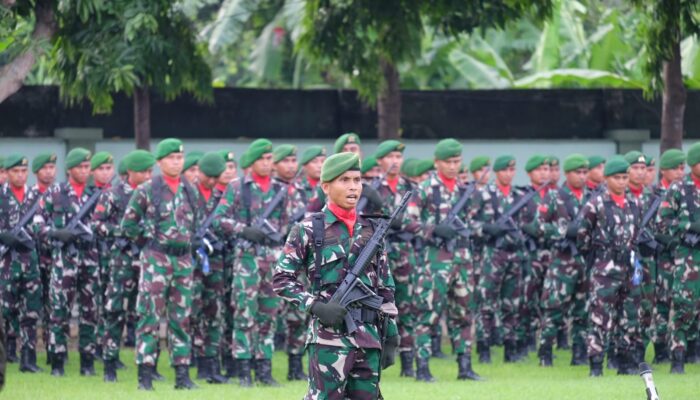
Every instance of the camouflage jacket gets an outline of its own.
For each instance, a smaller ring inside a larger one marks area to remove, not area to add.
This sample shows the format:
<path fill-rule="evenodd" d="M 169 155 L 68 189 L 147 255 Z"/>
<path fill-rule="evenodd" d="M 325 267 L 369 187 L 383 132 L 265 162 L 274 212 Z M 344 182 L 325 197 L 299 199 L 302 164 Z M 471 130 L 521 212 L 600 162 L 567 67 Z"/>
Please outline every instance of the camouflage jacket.
<path fill-rule="evenodd" d="M 656 227 L 660 233 L 679 239 L 683 239 L 687 232 L 691 223 L 700 220 L 700 188 L 698 188 L 689 174 L 680 181 L 671 184 L 659 208 L 656 219 Z"/>
<path fill-rule="evenodd" d="M 352 266 L 362 249 L 373 233 L 373 228 L 370 220 L 360 216 L 355 224 L 352 238 L 344 224 L 325 206 L 323 211 L 325 218 L 325 233 L 323 247 L 321 251 L 320 271 L 316 271 L 316 260 L 312 224 L 312 217 L 305 218 L 302 223 L 294 225 L 284 247 L 283 256 L 277 261 L 273 282 L 275 292 L 300 311 L 309 312 L 313 302 L 318 299 L 325 302 L 330 298 L 344 278 L 347 271 Z M 381 348 L 380 336 L 376 325 L 369 323 L 358 324 L 358 330 L 351 335 L 347 334 L 344 327 L 336 328 L 323 326 L 315 316 L 309 326 L 307 342 L 342 347 L 373 348 Z M 394 318 L 397 312 L 394 300 L 394 281 L 388 269 L 385 251 L 381 250 L 359 279 L 384 299 L 383 312 L 390 320 L 386 336 L 389 337 L 397 334 Z M 313 283 L 311 288 L 305 287 L 300 278 L 301 273 L 307 276 L 308 281 Z"/>
<path fill-rule="evenodd" d="M 0 188 L 0 232 L 11 231 L 18 223 L 21 218 L 32 208 L 36 201 L 40 200 L 40 195 L 38 191 L 30 189 L 26 184 L 24 190 L 25 194 L 21 204 L 10 189 L 9 183 L 5 183 Z M 26 233 L 35 241 L 36 236 L 35 226 L 33 223 L 34 219 L 32 217 L 24 227 Z"/>
<path fill-rule="evenodd" d="M 124 237 L 120 225 L 121 220 L 125 212 L 134 190 L 129 183 L 120 181 L 113 187 L 102 193 L 93 213 L 93 230 L 99 237 L 107 239 L 115 239 Z"/>
<path fill-rule="evenodd" d="M 86 185 L 80 198 L 72 186 L 69 182 L 64 182 L 59 184 L 53 185 L 45 192 L 41 205 L 41 211 L 35 218 L 35 223 L 40 226 L 40 234 L 42 238 L 48 242 L 48 233 L 53 230 L 65 228 L 71 221 L 74 216 L 78 213 L 95 192 L 96 188 Z M 82 220 L 86 225 L 90 223 L 89 218 L 90 212 Z"/>
<path fill-rule="evenodd" d="M 172 192 L 161 176 L 156 176 L 150 181 L 139 186 L 133 193 L 120 224 L 124 236 L 137 241 L 143 241 L 156 243 L 161 246 L 182 247 L 191 246 L 193 238 L 201 218 L 202 211 L 199 206 L 199 195 L 193 187 L 182 178 L 176 193 Z M 159 195 L 159 199 L 154 198 Z"/>
<path fill-rule="evenodd" d="M 584 206 L 584 214 L 577 238 L 578 248 L 588 251 L 593 250 L 598 252 L 627 253 L 633 249 L 633 244 L 638 234 L 638 227 L 641 220 L 641 212 L 639 204 L 636 199 L 626 195 L 624 208 L 617 206 L 610 196 L 609 192 L 606 191 L 592 198 Z"/>
<path fill-rule="evenodd" d="M 476 191 L 476 195 L 470 213 L 473 217 L 471 222 L 472 234 L 485 242 L 490 246 L 494 245 L 495 238 L 492 238 L 485 234 L 482 229 L 483 225 L 487 223 L 495 223 L 500 216 L 507 212 L 518 199 L 527 193 L 520 187 L 512 186 L 507 196 L 494 184 L 489 184 L 481 190 Z M 522 247 L 523 244 L 518 242 L 512 234 L 505 235 L 504 244 L 509 246 Z M 521 220 L 522 210 L 513 217 L 515 224 L 520 224 Z"/>
<path fill-rule="evenodd" d="M 591 192 L 584 187 L 581 199 L 577 198 L 568 185 L 564 184 L 561 188 L 549 192 L 545 201 L 539 208 L 538 217 L 540 221 L 540 230 L 546 242 L 551 243 L 555 243 L 564 240 L 569 225 L 576 217 L 579 213 L 583 204 L 587 202 Z"/>
<path fill-rule="evenodd" d="M 420 228 L 420 211 L 417 204 L 415 195 L 412 197 L 402 217 L 401 226 L 399 230 L 391 230 L 388 236 L 389 241 L 392 245 L 391 251 L 396 251 L 396 244 L 400 244 L 410 246 L 410 242 L 415 235 L 419 234 Z M 381 210 L 381 214 L 386 215 L 390 215 L 399 205 L 402 197 L 408 192 L 415 193 L 417 188 L 405 178 L 399 177 L 395 193 L 391 188 L 386 179 L 382 180 L 378 189 L 379 196 L 384 202 Z"/>

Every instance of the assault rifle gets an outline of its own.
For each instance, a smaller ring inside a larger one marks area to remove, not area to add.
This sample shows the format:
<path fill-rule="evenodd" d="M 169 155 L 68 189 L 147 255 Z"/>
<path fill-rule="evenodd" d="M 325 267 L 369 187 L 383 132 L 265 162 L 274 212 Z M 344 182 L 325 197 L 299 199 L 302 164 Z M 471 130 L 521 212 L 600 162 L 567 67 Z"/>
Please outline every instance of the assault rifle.
<path fill-rule="evenodd" d="M 33 218 L 37 211 L 39 206 L 39 202 L 37 198 L 30 209 L 22 216 L 18 222 L 8 233 L 16 238 L 20 244 L 28 250 L 34 247 L 34 242 L 30 235 L 25 231 L 25 225 Z M 10 250 L 10 246 L 0 245 L 0 259 Z"/>
<path fill-rule="evenodd" d="M 91 229 L 82 222 L 82 220 L 93 208 L 97 202 L 102 192 L 101 190 L 96 188 L 95 191 L 68 223 L 64 229 L 72 232 L 77 236 L 79 236 L 82 241 L 89 242 L 93 240 L 94 235 Z M 67 249 L 69 254 L 75 254 L 77 250 L 76 250 L 74 242 L 70 242 Z M 58 248 L 64 248 L 66 244 L 59 240 L 54 240 L 51 245 Z"/>
<path fill-rule="evenodd" d="M 288 188 L 285 184 L 280 189 L 264 210 L 263 213 L 256 218 L 251 225 L 251 227 L 259 229 L 264 233 L 266 239 L 266 243 L 274 245 L 282 243 L 283 237 L 281 233 L 270 223 L 268 219 L 272 213 L 282 202 L 287 194 Z M 247 249 L 253 246 L 252 242 L 241 238 L 240 243 L 243 248 Z"/>
<path fill-rule="evenodd" d="M 379 187 L 388 174 L 388 172 L 396 168 L 398 164 L 392 164 L 387 172 L 378 177 L 374 178 L 369 186 L 376 191 Z M 362 213 L 366 207 L 368 203 L 368 199 L 365 197 L 361 197 L 357 204 L 356 210 L 357 214 Z"/>
<path fill-rule="evenodd" d="M 578 228 L 583 220 L 584 215 L 583 213 L 585 205 L 592 199 L 599 195 L 603 191 L 605 187 L 602 183 L 592 191 L 585 196 L 577 213 L 574 219 L 570 221 L 567 227 L 567 232 L 569 226 L 574 226 Z M 577 256 L 579 253 L 574 239 L 566 237 L 561 241 L 559 242 L 558 246 L 561 250 L 568 248 L 572 256 Z"/>
<path fill-rule="evenodd" d="M 651 220 L 656 214 L 662 200 L 661 194 L 657 195 L 642 219 L 640 227 L 640 232 L 635 244 L 640 250 L 641 253 L 646 256 L 654 254 L 658 250 L 660 249 L 660 243 L 655 239 L 653 234 L 650 231 L 648 225 Z"/>
<path fill-rule="evenodd" d="M 546 180 L 543 184 L 528 193 L 519 199 L 508 211 L 503 214 L 496 220 L 495 224 L 504 228 L 506 233 L 497 238 L 495 245 L 496 248 L 502 248 L 506 237 L 510 234 L 521 244 L 527 245 L 530 241 L 525 238 L 513 218 L 516 214 L 530 202 L 541 190 L 549 185 L 550 180 Z M 534 251 L 534 243 L 528 246 L 530 251 Z"/>

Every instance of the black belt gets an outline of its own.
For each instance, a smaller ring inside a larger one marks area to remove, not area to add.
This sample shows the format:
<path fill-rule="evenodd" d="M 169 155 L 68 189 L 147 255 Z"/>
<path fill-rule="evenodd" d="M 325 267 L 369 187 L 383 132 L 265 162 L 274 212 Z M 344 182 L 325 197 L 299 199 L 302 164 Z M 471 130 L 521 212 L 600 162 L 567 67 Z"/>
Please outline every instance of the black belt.
<path fill-rule="evenodd" d="M 155 242 L 149 244 L 149 247 L 152 249 L 168 255 L 179 257 L 191 253 L 191 246 L 188 244 L 184 246 L 178 245 L 165 245 Z"/>
<path fill-rule="evenodd" d="M 351 308 L 348 312 L 354 321 L 358 322 L 369 323 L 374 323 L 378 321 L 378 314 L 376 311 L 365 308 Z"/>

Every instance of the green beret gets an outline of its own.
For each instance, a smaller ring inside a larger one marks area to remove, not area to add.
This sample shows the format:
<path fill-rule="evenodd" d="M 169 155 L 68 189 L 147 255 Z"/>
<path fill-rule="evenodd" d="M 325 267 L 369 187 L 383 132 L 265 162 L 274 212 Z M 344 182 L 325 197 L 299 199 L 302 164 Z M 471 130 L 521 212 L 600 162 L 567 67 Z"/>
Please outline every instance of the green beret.
<path fill-rule="evenodd" d="M 372 169 L 378 165 L 376 157 L 374 155 L 370 155 L 366 157 L 362 161 L 361 173 L 364 174 Z"/>
<path fill-rule="evenodd" d="M 467 164 L 462 163 L 460 167 L 459 171 L 460 175 L 462 173 L 467 173 L 469 172 L 469 168 Z"/>
<path fill-rule="evenodd" d="M 283 144 L 276 147 L 273 152 L 273 163 L 277 163 L 281 161 L 285 158 L 291 156 L 296 156 L 297 151 L 296 146 L 289 144 Z"/>
<path fill-rule="evenodd" d="M 640 163 L 646 165 L 646 157 L 641 152 L 637 151 L 630 151 L 624 155 L 625 160 L 631 165 L 633 164 Z"/>
<path fill-rule="evenodd" d="M 700 163 L 700 142 L 697 142 L 690 147 L 687 154 L 687 164 L 692 167 L 696 164 Z"/>
<path fill-rule="evenodd" d="M 70 169 L 77 166 L 83 162 L 90 161 L 91 157 L 91 154 L 89 150 L 82 148 L 74 148 L 67 154 L 65 163 L 66 169 Z"/>
<path fill-rule="evenodd" d="M 397 140 L 386 140 L 379 144 L 377 149 L 374 154 L 377 159 L 383 158 L 384 157 L 391 152 L 396 151 L 403 153 L 405 146 L 404 144 Z"/>
<path fill-rule="evenodd" d="M 540 155 L 532 155 L 528 160 L 525 166 L 525 169 L 528 173 L 544 164 L 549 164 L 549 160 L 546 156 Z"/>
<path fill-rule="evenodd" d="M 231 162 L 235 162 L 235 154 L 233 151 L 225 150 L 221 150 L 217 153 L 219 153 L 226 163 Z"/>
<path fill-rule="evenodd" d="M 473 172 L 480 170 L 484 167 L 489 165 L 490 163 L 490 158 L 486 156 L 478 156 L 471 160 L 469 167 L 470 171 Z"/>
<path fill-rule="evenodd" d="M 303 153 L 300 161 L 301 165 L 306 165 L 315 158 L 321 156 L 326 156 L 326 149 L 322 146 L 312 146 L 307 148 Z"/>
<path fill-rule="evenodd" d="M 125 156 L 123 162 L 125 166 L 128 171 L 138 172 L 142 172 L 147 170 L 151 168 L 155 165 L 156 161 L 155 156 L 151 153 L 145 150 L 138 149 L 131 152 Z"/>
<path fill-rule="evenodd" d="M 654 157 L 649 155 L 645 155 L 646 161 L 646 165 L 647 167 L 654 166 L 656 163 L 656 161 Z"/>
<path fill-rule="evenodd" d="M 94 170 L 104 164 L 113 164 L 113 158 L 111 154 L 105 151 L 101 151 L 94 154 L 91 159 L 91 170 Z"/>
<path fill-rule="evenodd" d="M 173 153 L 180 153 L 184 152 L 184 148 L 183 143 L 178 139 L 172 138 L 168 138 L 159 142 L 157 146 L 155 155 L 157 160 L 160 160 L 165 157 Z"/>
<path fill-rule="evenodd" d="M 606 158 L 596 155 L 592 156 L 591 155 L 588 159 L 589 168 L 594 168 L 606 162 Z"/>
<path fill-rule="evenodd" d="M 247 168 L 260 158 L 265 154 L 272 153 L 273 149 L 272 143 L 267 139 L 260 138 L 256 140 L 251 143 L 246 151 L 247 155 L 246 160 L 241 159 L 241 168 Z"/>
<path fill-rule="evenodd" d="M 242 168 L 244 169 L 249 167 L 251 163 L 248 163 L 248 155 L 247 151 L 246 151 L 242 153 L 240 159 L 239 159 L 241 167 Z"/>
<path fill-rule="evenodd" d="M 434 160 L 430 159 L 420 159 L 415 162 L 412 169 L 410 176 L 415 177 L 422 175 L 430 170 L 434 169 Z"/>
<path fill-rule="evenodd" d="M 121 175 L 126 175 L 128 172 L 124 159 L 120 160 L 117 167 L 117 171 L 118 175 L 123 176 Z"/>
<path fill-rule="evenodd" d="M 568 172 L 582 168 L 589 168 L 589 161 L 584 155 L 575 153 L 566 157 L 564 161 L 563 168 L 564 172 Z"/>
<path fill-rule="evenodd" d="M 435 159 L 440 160 L 445 160 L 449 158 L 454 157 L 461 156 L 463 147 L 461 143 L 454 139 L 448 138 L 449 139 L 444 139 L 438 142 L 435 148 L 434 155 Z"/>
<path fill-rule="evenodd" d="M 17 154 L 12 154 L 5 157 L 2 164 L 5 169 L 10 169 L 19 166 L 24 167 L 28 167 L 29 163 L 27 158 L 25 156 Z"/>
<path fill-rule="evenodd" d="M 205 152 L 199 151 L 193 151 L 186 154 L 183 169 L 183 171 L 186 171 L 196 165 L 203 156 Z"/>
<path fill-rule="evenodd" d="M 201 172 L 208 177 L 213 178 L 217 178 L 225 171 L 226 167 L 226 161 L 220 152 L 208 152 L 199 160 L 198 165 Z"/>
<path fill-rule="evenodd" d="M 685 162 L 685 155 L 682 150 L 676 149 L 669 149 L 662 154 L 660 158 L 660 169 L 673 169 L 677 167 Z"/>
<path fill-rule="evenodd" d="M 408 176 L 413 176 L 411 175 L 410 175 L 410 171 L 413 166 L 418 160 L 419 159 L 413 158 L 407 158 L 403 161 L 400 172 L 405 175 Z"/>
<path fill-rule="evenodd" d="M 502 155 L 497 158 L 494 162 L 493 169 L 494 173 L 505 169 L 512 166 L 515 166 L 515 157 L 511 155 Z"/>
<path fill-rule="evenodd" d="M 321 178 L 321 182 L 328 182 L 332 181 L 344 173 L 351 170 L 355 170 L 359 171 L 361 169 L 359 156 L 357 154 L 348 152 L 335 154 L 327 158 L 322 165 Z"/>
<path fill-rule="evenodd" d="M 335 141 L 334 147 L 334 153 L 338 153 L 342 151 L 343 147 L 348 143 L 352 143 L 361 144 L 359 136 L 355 133 L 349 132 L 351 133 L 346 133 L 342 135 Z"/>
<path fill-rule="evenodd" d="M 560 162 L 559 158 L 555 156 L 549 156 L 548 158 L 548 162 L 550 166 L 559 166 Z"/>
<path fill-rule="evenodd" d="M 623 155 L 617 155 L 610 158 L 606 163 L 604 171 L 604 175 L 607 177 L 613 175 L 623 173 L 627 173 L 629 169 L 630 164 Z"/>
<path fill-rule="evenodd" d="M 57 159 L 57 155 L 50 153 L 43 153 L 36 156 L 32 161 L 32 172 L 36 174 L 37 172 L 47 164 L 55 164 Z"/>

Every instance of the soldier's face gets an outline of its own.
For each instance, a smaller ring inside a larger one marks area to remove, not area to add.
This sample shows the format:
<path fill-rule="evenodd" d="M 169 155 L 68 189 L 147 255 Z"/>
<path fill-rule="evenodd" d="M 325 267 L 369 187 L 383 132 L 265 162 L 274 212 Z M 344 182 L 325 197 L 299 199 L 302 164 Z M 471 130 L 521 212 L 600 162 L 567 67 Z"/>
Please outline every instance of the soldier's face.
<path fill-rule="evenodd" d="M 691 167 L 691 172 L 696 178 L 700 179 L 700 163 L 697 163 Z"/>
<path fill-rule="evenodd" d="M 38 170 L 36 174 L 37 180 L 40 183 L 45 186 L 48 186 L 54 183 L 56 175 L 56 165 L 53 163 L 48 163 Z"/>
<path fill-rule="evenodd" d="M 226 185 L 236 178 L 237 170 L 237 163 L 231 161 L 226 162 L 226 167 L 224 171 L 221 175 L 217 181 L 223 185 Z"/>
<path fill-rule="evenodd" d="M 469 176 L 468 172 L 462 172 L 458 174 L 458 177 L 461 184 L 467 184 L 469 181 Z"/>
<path fill-rule="evenodd" d="M 103 164 L 94 170 L 92 173 L 95 181 L 101 184 L 106 184 L 112 181 L 114 174 L 114 164 Z"/>
<path fill-rule="evenodd" d="M 455 157 L 451 157 L 447 159 L 443 160 L 435 160 L 435 166 L 438 172 L 444 176 L 449 179 L 456 179 L 462 164 L 462 156 L 457 156 Z"/>
<path fill-rule="evenodd" d="M 349 152 L 357 154 L 361 157 L 361 150 L 359 145 L 355 143 L 348 143 L 343 146 L 342 151 L 343 152 Z"/>
<path fill-rule="evenodd" d="M 610 192 L 616 195 L 620 195 L 624 194 L 628 186 L 630 179 L 629 174 L 625 173 L 615 174 L 605 178 L 606 180 L 607 186 Z"/>
<path fill-rule="evenodd" d="M 685 162 L 674 168 L 668 169 L 664 169 L 660 171 L 662 178 L 669 183 L 671 183 L 679 180 L 683 177 L 685 170 Z"/>
<path fill-rule="evenodd" d="M 637 186 L 641 186 L 645 184 L 646 174 L 647 170 L 646 165 L 639 163 L 635 163 L 630 166 L 629 173 L 629 181 L 631 185 Z"/>
<path fill-rule="evenodd" d="M 347 171 L 331 182 L 322 182 L 322 189 L 329 200 L 338 206 L 347 210 L 355 208 L 361 194 L 362 188 L 361 175 L 360 171 Z"/>
<path fill-rule="evenodd" d="M 552 183 L 558 183 L 560 179 L 561 175 L 561 170 L 559 165 L 555 165 L 557 166 L 550 166 L 549 179 L 550 179 Z"/>
<path fill-rule="evenodd" d="M 193 165 L 193 166 L 183 172 L 183 177 L 190 183 L 194 185 L 196 185 L 198 181 L 200 173 L 199 167 L 197 165 Z"/>
<path fill-rule="evenodd" d="M 496 180 L 500 186 L 510 186 L 515 175 L 515 167 L 516 166 L 512 165 L 504 169 L 496 172 Z"/>
<path fill-rule="evenodd" d="M 0 168 L 0 184 L 4 184 L 6 182 L 7 178 L 7 172 L 4 168 Z"/>
<path fill-rule="evenodd" d="M 385 173 L 389 176 L 393 177 L 399 174 L 403 161 L 403 153 L 398 151 L 392 151 L 382 158 L 377 160 L 380 167 L 383 173 Z"/>
<path fill-rule="evenodd" d="M 252 171 L 257 175 L 263 177 L 269 176 L 271 174 L 272 164 L 272 153 L 267 153 L 263 155 L 251 165 Z"/>
<path fill-rule="evenodd" d="M 68 170 L 69 175 L 72 180 L 79 184 L 83 184 L 87 182 L 90 172 L 90 161 L 86 161 Z"/>
<path fill-rule="evenodd" d="M 177 153 L 172 153 L 159 160 L 158 163 L 162 173 L 167 176 L 175 178 L 181 175 L 184 165 L 184 153 L 180 152 L 175 152 Z"/>
<path fill-rule="evenodd" d="M 13 186 L 18 188 L 24 186 L 26 183 L 28 175 L 28 168 L 25 166 L 18 166 L 7 170 L 7 181 Z"/>
<path fill-rule="evenodd" d="M 363 178 L 369 180 L 376 178 L 382 175 L 382 171 L 380 166 L 376 166 L 374 167 L 373 167 L 365 173 L 362 177 Z"/>
<path fill-rule="evenodd" d="M 294 177 L 298 169 L 298 162 L 296 156 L 288 156 L 278 162 L 279 163 L 274 164 L 276 173 L 282 180 L 287 181 L 291 181 Z"/>
<path fill-rule="evenodd" d="M 647 167 L 645 183 L 647 185 L 652 185 L 657 175 L 655 166 L 652 165 Z"/>
<path fill-rule="evenodd" d="M 604 177 L 604 170 L 605 164 L 603 163 L 591 169 L 590 168 L 588 175 L 588 179 L 593 182 L 597 184 L 601 183 L 603 181 Z"/>
<path fill-rule="evenodd" d="M 304 171 L 308 178 L 315 180 L 319 180 L 320 178 L 322 165 L 326 158 L 326 156 L 318 156 L 313 159 L 307 163 L 304 167 Z"/>
<path fill-rule="evenodd" d="M 488 181 L 490 173 L 490 169 L 486 169 L 489 168 L 485 166 L 479 170 L 475 171 L 472 173 L 475 181 L 484 183 Z M 485 177 L 484 174 L 488 174 Z"/>
<path fill-rule="evenodd" d="M 217 182 L 218 178 L 216 177 L 209 177 L 204 174 L 200 171 L 198 179 L 198 183 L 208 189 L 213 189 L 215 186 Z"/>
<path fill-rule="evenodd" d="M 536 186 L 542 185 L 547 178 L 548 180 L 550 173 L 550 168 L 548 164 L 543 164 L 528 173 L 532 184 Z"/>
<path fill-rule="evenodd" d="M 575 189 L 580 189 L 584 186 L 588 170 L 587 168 L 581 168 L 574 170 L 570 171 L 565 174 L 567 183 L 569 186 Z"/>
<path fill-rule="evenodd" d="M 150 168 L 144 171 L 127 171 L 128 179 L 131 184 L 137 186 L 151 179 L 152 175 L 152 169 Z"/>

